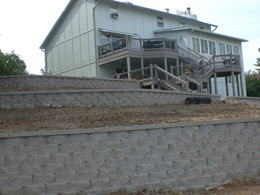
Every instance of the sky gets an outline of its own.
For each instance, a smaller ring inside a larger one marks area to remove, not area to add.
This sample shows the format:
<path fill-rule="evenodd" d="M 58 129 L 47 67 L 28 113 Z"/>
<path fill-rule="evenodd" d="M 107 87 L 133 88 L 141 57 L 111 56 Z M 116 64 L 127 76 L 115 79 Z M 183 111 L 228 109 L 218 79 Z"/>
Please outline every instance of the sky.
<path fill-rule="evenodd" d="M 16 54 L 20 55 L 27 65 L 27 69 L 30 74 L 40 74 L 40 69 L 44 67 L 44 54 L 39 48 L 42 43 L 56 21 L 70 0 L 0 0 L 0 48 L 2 52 L 10 52 L 14 50 Z M 219 0 L 215 1 L 203 0 L 127 0 L 134 4 L 159 10 L 165 11 L 165 8 L 169 8 L 171 13 L 175 14 L 177 9 L 184 11 L 187 7 L 191 7 L 192 14 L 196 14 L 198 16 L 198 20 L 208 23 L 218 25 L 217 33 L 229 35 L 248 40 L 248 43 L 243 43 L 244 61 L 245 70 L 255 70 L 254 65 L 257 57 L 260 57 L 258 50 L 260 47 L 260 0 Z"/>

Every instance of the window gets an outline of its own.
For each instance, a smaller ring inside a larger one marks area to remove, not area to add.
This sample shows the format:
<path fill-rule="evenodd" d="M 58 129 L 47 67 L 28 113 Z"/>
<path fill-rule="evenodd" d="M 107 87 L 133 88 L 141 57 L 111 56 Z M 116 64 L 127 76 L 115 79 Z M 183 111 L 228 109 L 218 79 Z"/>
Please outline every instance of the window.
<path fill-rule="evenodd" d="M 158 23 L 158 27 L 164 27 L 164 23 L 160 21 L 158 21 L 157 25 Z"/>
<path fill-rule="evenodd" d="M 209 52 L 211 55 L 215 55 L 216 53 L 216 43 L 213 41 L 209 41 Z"/>
<path fill-rule="evenodd" d="M 163 20 L 165 19 L 161 16 L 157 16 L 157 19 L 159 20 Z"/>
<path fill-rule="evenodd" d="M 161 16 L 157 16 L 157 23 L 158 27 L 164 27 L 164 18 Z"/>
<path fill-rule="evenodd" d="M 208 54 L 208 41 L 203 39 L 201 39 L 201 53 L 206 54 Z"/>
<path fill-rule="evenodd" d="M 226 54 L 225 45 L 224 43 L 219 43 L 219 51 L 220 55 L 225 55 Z"/>
<path fill-rule="evenodd" d="M 239 51 L 238 46 L 233 46 L 233 54 L 235 55 L 239 55 Z"/>
<path fill-rule="evenodd" d="M 110 14 L 111 18 L 116 19 L 119 17 L 118 8 L 117 6 L 112 6 L 110 9 Z"/>
<path fill-rule="evenodd" d="M 231 55 L 232 53 L 232 46 L 230 44 L 226 44 L 226 47 L 227 55 Z"/>
<path fill-rule="evenodd" d="M 102 35 L 100 37 L 100 45 L 104 45 L 109 43 L 110 41 L 110 35 L 107 35 L 102 33 Z"/>
<path fill-rule="evenodd" d="M 192 40 L 193 48 L 194 51 L 200 53 L 200 42 L 199 38 L 194 38 L 193 36 Z"/>

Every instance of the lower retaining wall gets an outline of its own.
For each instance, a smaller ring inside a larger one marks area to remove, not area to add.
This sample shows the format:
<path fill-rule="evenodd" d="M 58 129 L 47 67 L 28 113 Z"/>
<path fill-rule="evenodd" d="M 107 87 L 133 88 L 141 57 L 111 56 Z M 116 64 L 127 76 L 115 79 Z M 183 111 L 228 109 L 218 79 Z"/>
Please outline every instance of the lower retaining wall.
<path fill-rule="evenodd" d="M 80 88 L 89 89 L 141 89 L 140 81 L 128 80 L 111 79 L 101 78 L 93 78 L 81 77 L 83 78 L 76 77 L 72 77 L 50 76 L 36 76 L 29 75 L 31 76 L 4 76 L 0 77 L 0 89 L 11 88 L 24 88 L 26 89 L 35 88 L 42 89 L 40 88 L 46 89 L 69 88 L 73 88 L 82 89 Z"/>
<path fill-rule="evenodd" d="M 240 119 L 240 120 L 169 124 L 94 129 L 63 131 L 47 131 L 12 133 L 0 133 L 0 195 L 16 195 L 21 194 L 32 195 L 45 194 L 52 195 L 103 194 L 123 188 L 129 191 L 135 191 L 146 188 L 151 189 L 179 189 L 202 188 L 215 186 L 233 178 L 240 178 L 244 176 L 254 177 L 258 175 L 260 170 L 260 119 Z"/>
<path fill-rule="evenodd" d="M 237 97 L 233 96 L 235 97 L 227 97 L 226 99 L 229 101 L 236 101 L 249 103 L 253 103 L 260 104 L 260 98 L 258 97 Z"/>
<path fill-rule="evenodd" d="M 61 91 L 53 92 L 55 91 L 35 92 L 22 92 L 0 93 L 0 108 L 8 109 L 17 108 L 31 108 L 45 106 L 61 107 L 80 106 L 117 106 L 140 105 L 152 105 L 159 104 L 157 105 L 168 104 L 184 104 L 186 97 L 210 97 L 214 103 L 215 102 L 220 100 L 220 96 L 212 95 L 195 94 L 187 93 L 180 93 L 167 91 L 155 90 L 67 90 L 65 91 Z"/>

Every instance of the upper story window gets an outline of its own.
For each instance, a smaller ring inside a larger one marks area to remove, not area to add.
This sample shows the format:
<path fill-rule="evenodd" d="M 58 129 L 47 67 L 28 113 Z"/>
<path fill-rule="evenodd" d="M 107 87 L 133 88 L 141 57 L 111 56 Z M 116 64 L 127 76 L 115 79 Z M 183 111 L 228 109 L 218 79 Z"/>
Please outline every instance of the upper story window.
<path fill-rule="evenodd" d="M 232 45 L 228 44 L 226 44 L 226 51 L 227 55 L 231 55 L 233 53 L 232 50 Z"/>
<path fill-rule="evenodd" d="M 110 14 L 111 18 L 116 19 L 119 17 L 118 8 L 117 6 L 112 6 L 110 9 Z"/>
<path fill-rule="evenodd" d="M 233 46 L 233 54 L 235 55 L 239 55 L 239 50 L 238 46 Z"/>
<path fill-rule="evenodd" d="M 208 54 L 208 41 L 204 39 L 201 39 L 201 53 L 206 54 Z"/>
<path fill-rule="evenodd" d="M 216 55 L 216 42 L 212 41 L 209 41 L 209 54 L 214 55 Z"/>
<path fill-rule="evenodd" d="M 161 16 L 157 16 L 157 23 L 158 27 L 164 27 L 164 18 Z"/>
<path fill-rule="evenodd" d="M 224 43 L 219 43 L 219 54 L 221 55 L 225 55 L 226 54 L 225 45 Z"/>
<path fill-rule="evenodd" d="M 200 42 L 199 38 L 192 37 L 193 50 L 196 52 L 200 53 Z"/>
<path fill-rule="evenodd" d="M 214 55 L 219 54 L 217 55 L 240 55 L 239 52 L 239 46 L 234 45 L 230 44 L 223 43 L 216 43 L 215 41 L 204 39 L 202 38 L 192 37 L 192 47 L 193 51 L 197 52 L 197 53 Z M 217 52 L 217 44 L 218 44 L 218 54 Z"/>

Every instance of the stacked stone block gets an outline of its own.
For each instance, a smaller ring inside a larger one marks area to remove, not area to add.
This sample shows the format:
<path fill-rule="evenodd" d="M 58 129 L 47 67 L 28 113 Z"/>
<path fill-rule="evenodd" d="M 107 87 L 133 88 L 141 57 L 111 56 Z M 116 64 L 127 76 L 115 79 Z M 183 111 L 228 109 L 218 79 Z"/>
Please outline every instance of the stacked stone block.
<path fill-rule="evenodd" d="M 235 101 L 242 102 L 250 104 L 260 105 L 260 98 L 258 97 L 227 97 L 227 101 Z"/>
<path fill-rule="evenodd" d="M 168 91 L 156 90 L 111 90 L 104 89 L 102 90 L 75 90 L 39 92 L 16 92 L 0 93 L 0 108 L 8 109 L 17 108 L 24 108 L 47 107 L 65 107 L 86 106 L 90 107 L 95 106 L 119 106 L 142 105 L 154 105 L 177 104 L 184 104 L 186 97 L 210 97 L 213 103 L 220 100 L 220 96 L 212 95 L 197 94 L 185 93 L 181 93 Z"/>
<path fill-rule="evenodd" d="M 258 175 L 260 170 L 260 119 L 248 120 L 220 121 L 209 122 L 151 125 L 93 129 L 66 131 L 49 131 L 14 133 L 0 133 L 0 190 L 3 195 L 9 195 L 24 194 L 28 195 L 39 194 L 57 195 L 96 194 L 104 194 L 121 189 L 136 191 L 146 188 L 151 189 L 195 189 L 215 186 L 233 178 L 240 178 L 245 176 L 254 177 Z"/>
<path fill-rule="evenodd" d="M 41 76 L 31 75 L 29 76 L 8 76 L 0 77 L 0 88 L 22 88 L 26 89 L 30 88 L 37 89 L 35 88 L 50 89 L 69 88 L 84 89 L 141 89 L 140 81 L 129 80 L 100 78 L 74 77 L 49 76 Z"/>

